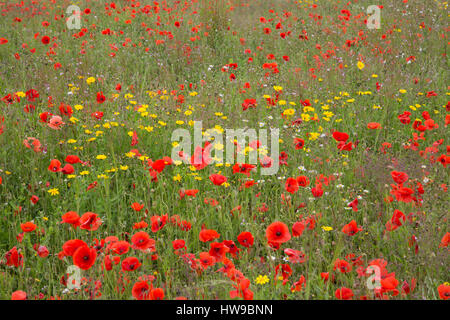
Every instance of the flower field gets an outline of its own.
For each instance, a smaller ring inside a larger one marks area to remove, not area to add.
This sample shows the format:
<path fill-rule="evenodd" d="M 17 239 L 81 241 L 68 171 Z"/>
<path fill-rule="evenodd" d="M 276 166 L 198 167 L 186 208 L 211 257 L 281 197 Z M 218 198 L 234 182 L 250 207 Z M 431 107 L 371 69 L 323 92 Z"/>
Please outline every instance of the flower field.
<path fill-rule="evenodd" d="M 159 300 L 230 300 L 446 300 L 450 298 L 449 253 L 450 84 L 448 52 L 448 3 L 440 0 L 197 0 L 119 1 L 13 0 L 0 3 L 0 300 Z"/>

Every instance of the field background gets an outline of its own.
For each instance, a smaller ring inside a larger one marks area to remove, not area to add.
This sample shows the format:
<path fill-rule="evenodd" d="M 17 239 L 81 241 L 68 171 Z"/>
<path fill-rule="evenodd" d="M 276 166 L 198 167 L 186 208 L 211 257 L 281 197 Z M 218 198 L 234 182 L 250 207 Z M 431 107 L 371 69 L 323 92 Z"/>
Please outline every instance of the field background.
<path fill-rule="evenodd" d="M 430 0 L 388 1 L 285 1 L 268 0 L 216 1 L 115 1 L 115 9 L 105 1 L 0 1 L 0 97 L 11 96 L 0 101 L 0 288 L 0 299 L 9 299 L 17 289 L 26 292 L 29 299 L 134 299 L 131 288 L 144 275 L 154 275 L 153 287 L 163 289 L 165 299 L 229 299 L 235 282 L 219 271 L 222 262 L 196 272 L 173 250 L 172 240 L 184 239 L 189 253 L 209 252 L 210 244 L 198 240 L 202 226 L 220 233 L 218 241 L 233 240 L 241 250 L 239 257 L 227 256 L 249 282 L 254 299 L 335 299 L 337 288 L 351 288 L 355 299 L 439 299 L 438 286 L 448 287 L 448 247 L 441 245 L 449 229 L 448 224 L 448 152 L 448 3 Z M 193 120 L 203 120 L 203 128 L 280 128 L 280 150 L 288 155 L 287 163 L 273 176 L 233 174 L 233 164 L 210 165 L 199 171 L 188 165 L 167 165 L 153 182 L 147 163 L 172 154 L 171 132 L 179 127 L 191 130 Z M 107 249 L 98 247 L 96 263 L 84 272 L 83 290 L 68 290 L 60 281 L 73 259 L 57 257 L 65 241 L 79 238 L 91 246 L 110 235 L 131 242 L 135 224 L 143 219 L 150 225 L 145 230 L 156 242 L 153 254 L 132 249 L 120 258 L 136 256 L 143 265 L 136 271 L 123 272 L 119 263 L 110 272 L 102 268 Z M 384 259 L 398 283 L 380 296 L 366 286 L 367 278 L 356 271 L 376 259 Z M 266 227 L 277 220 L 289 225 L 312 216 L 315 224 L 274 251 L 267 245 Z M 423 201 L 387 201 L 393 184 L 391 170 L 408 173 L 410 186 Z M 61 224 L 61 216 L 69 211 L 97 213 L 103 222 L 97 230 L 90 231 Z M 47 170 L 52 158 L 62 162 L 69 155 L 76 155 L 89 165 L 76 164 L 72 175 Z M 60 104 L 72 106 L 73 114 L 61 116 L 64 124 L 56 131 L 40 120 L 41 112 L 60 114 Z M 381 29 L 369 30 L 365 23 L 368 5 L 381 5 Z M 73 3 L 81 8 L 81 30 L 68 30 L 66 8 Z M 307 176 L 312 183 L 292 194 L 284 189 L 287 177 Z M 332 131 L 346 132 L 356 147 L 350 151 L 337 150 Z M 389 233 L 385 227 L 396 209 L 410 216 L 401 227 Z M 422 121 L 425 110 L 438 126 L 421 133 L 412 126 L 416 119 Z M 303 251 L 307 258 L 304 263 L 287 262 L 285 248 Z M 8 253 L 14 246 L 23 256 L 23 266 L 6 265 Z M 167 225 L 152 233 L 150 216 L 169 214 Z M 254 246 L 245 249 L 236 238 L 244 230 L 253 233 Z M 325 177 L 337 178 L 323 185 L 324 196 L 314 198 L 310 189 Z M 278 264 L 288 264 L 292 271 L 284 285 L 275 270 Z M 349 237 L 340 230 L 353 219 L 363 230 Z M 38 138 L 42 145 L 39 153 L 23 146 L 26 137 Z M 175 214 L 192 224 L 187 232 L 169 222 Z M 350 273 L 333 270 L 337 258 L 354 265 Z M 208 177 L 217 172 L 229 178 L 225 185 L 215 186 Z M 21 224 L 31 221 L 38 227 L 20 240 Z M 199 189 L 195 197 L 180 198 L 179 190 Z M 44 258 L 37 254 L 33 244 L 45 246 L 50 254 Z M 397 116 L 409 110 L 411 123 L 403 125 Z M 417 283 L 413 291 L 404 295 L 404 281 Z M 256 107 L 243 110 L 244 99 L 256 99 Z M 302 275 L 307 280 L 301 290 L 291 290 Z M 40 95 L 32 102 L 24 94 L 34 88 Z M 293 138 L 305 139 L 303 148 L 295 149 Z M 359 196 L 357 212 L 347 205 Z M 145 206 L 140 212 L 130 208 L 136 202 Z M 367 123 L 380 123 L 381 129 L 368 129 Z M 251 179 L 259 183 L 246 189 L 243 184 Z M 104 103 L 97 102 L 98 91 L 105 95 Z M 276 70 L 262 67 L 268 63 L 277 63 Z M 131 146 L 133 132 L 138 136 L 138 144 Z M 417 194 L 418 181 L 423 185 L 424 194 Z M 321 279 L 322 272 L 329 272 L 329 282 Z M 104 112 L 100 120 L 91 115 L 95 112 Z M 29 200 L 34 194 L 40 198 L 35 204 Z M 205 199 L 216 199 L 217 205 L 210 205 Z M 44 35 L 49 37 L 48 45 L 41 42 Z M 256 280 L 268 276 L 268 284 Z M 129 152 L 138 148 L 141 156 Z M 55 188 L 59 194 L 49 194 Z"/>

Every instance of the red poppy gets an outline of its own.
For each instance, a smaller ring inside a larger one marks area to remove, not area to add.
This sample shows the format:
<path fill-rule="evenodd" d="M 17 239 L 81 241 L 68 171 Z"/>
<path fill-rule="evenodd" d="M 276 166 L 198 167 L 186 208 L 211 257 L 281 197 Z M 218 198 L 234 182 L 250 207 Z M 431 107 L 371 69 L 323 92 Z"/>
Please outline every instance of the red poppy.
<path fill-rule="evenodd" d="M 48 170 L 53 172 L 57 172 L 61 171 L 61 162 L 59 160 L 55 159 L 53 159 L 53 161 L 52 159 L 48 168 Z"/>
<path fill-rule="evenodd" d="M 447 247 L 450 243 L 450 232 L 447 232 L 442 239 L 440 244 L 439 247 Z"/>
<path fill-rule="evenodd" d="M 440 299 L 445 300 L 446 300 L 450 299 L 450 285 L 444 284 L 440 284 L 437 289 L 439 294 Z"/>
<path fill-rule="evenodd" d="M 294 237 L 298 237 L 302 235 L 303 232 L 306 227 L 306 222 L 304 221 L 296 221 L 292 227 L 292 233 Z"/>
<path fill-rule="evenodd" d="M 296 150 L 302 149 L 304 147 L 304 143 L 305 143 L 304 139 L 298 138 L 294 138 L 294 145 Z"/>
<path fill-rule="evenodd" d="M 63 254 L 66 256 L 73 256 L 74 252 L 79 248 L 85 246 L 87 247 L 87 244 L 83 241 L 79 239 L 73 239 L 65 242 L 62 247 L 63 251 Z"/>
<path fill-rule="evenodd" d="M 294 264 L 297 263 L 304 263 L 306 260 L 306 255 L 301 251 L 288 248 L 287 247 L 284 251 L 285 254 L 288 255 L 288 258 L 290 262 Z"/>
<path fill-rule="evenodd" d="M 220 174 L 213 174 L 209 176 L 209 178 L 213 183 L 215 185 L 221 185 L 227 181 L 227 178 L 224 176 Z"/>
<path fill-rule="evenodd" d="M 70 163 L 68 164 L 73 164 L 80 163 L 81 161 L 79 157 L 75 155 L 68 155 L 65 160 L 65 162 Z"/>
<path fill-rule="evenodd" d="M 105 102 L 106 98 L 103 93 L 104 92 L 98 92 L 97 95 L 97 102 L 100 104 Z"/>
<path fill-rule="evenodd" d="M 300 278 L 297 282 L 295 282 L 291 288 L 291 291 L 297 291 L 297 292 L 302 290 L 302 289 L 306 287 L 306 280 L 304 276 L 302 274 Z"/>
<path fill-rule="evenodd" d="M 310 181 L 308 177 L 304 176 L 298 176 L 296 179 L 299 186 L 304 187 L 308 186 L 310 183 Z"/>
<path fill-rule="evenodd" d="M 35 195 L 33 195 L 30 199 L 30 201 L 34 204 L 35 204 L 39 201 L 39 197 Z M 0 183 L 1 185 L 1 181 Z"/>
<path fill-rule="evenodd" d="M 131 239 L 132 245 L 134 249 L 138 249 L 139 250 L 144 251 L 155 246 L 155 240 L 151 239 L 149 235 L 145 232 L 144 231 L 140 231 L 133 235 Z"/>
<path fill-rule="evenodd" d="M 129 251 L 130 245 L 127 241 L 116 241 L 110 245 L 110 249 L 115 253 L 119 255 L 121 255 L 125 254 Z"/>
<path fill-rule="evenodd" d="M 202 252 L 199 254 L 200 262 L 201 266 L 205 269 L 209 267 L 214 265 L 216 260 L 215 259 L 210 253 L 206 252 Z"/>
<path fill-rule="evenodd" d="M 164 292 L 162 288 L 155 288 L 150 291 L 150 299 L 153 300 L 163 300 L 164 296 Z"/>
<path fill-rule="evenodd" d="M 156 232 L 160 230 L 166 225 L 168 217 L 167 213 L 166 215 L 161 216 L 157 216 L 157 215 L 151 217 L 151 230 L 152 232 Z"/>
<path fill-rule="evenodd" d="M 27 296 L 26 292 L 19 290 L 15 291 L 14 291 L 11 296 L 11 300 L 27 300 Z"/>
<path fill-rule="evenodd" d="M 74 167 L 70 164 L 66 164 L 61 170 L 62 173 L 67 175 L 70 174 L 74 173 Z"/>
<path fill-rule="evenodd" d="M 381 129 L 381 124 L 376 122 L 371 122 L 367 124 L 367 128 L 370 129 Z"/>
<path fill-rule="evenodd" d="M 102 224 L 102 220 L 98 217 L 98 215 L 92 212 L 86 212 L 80 219 L 80 228 L 82 229 L 94 231 L 98 229 L 98 227 Z"/>
<path fill-rule="evenodd" d="M 75 227 L 79 225 L 79 222 L 80 218 L 77 212 L 72 211 L 68 211 L 62 216 L 62 220 L 61 223 L 67 223 L 73 225 L 73 227 Z"/>
<path fill-rule="evenodd" d="M 294 193 L 299 189 L 298 183 L 296 179 L 294 178 L 289 178 L 286 180 L 285 187 L 286 191 L 293 194 Z"/>
<path fill-rule="evenodd" d="M 132 209 L 138 212 L 142 210 L 144 206 L 145 205 L 140 204 L 136 202 L 134 202 L 131 206 Z"/>
<path fill-rule="evenodd" d="M 41 42 L 46 45 L 50 43 L 50 37 L 48 36 L 44 36 L 41 38 Z"/>
<path fill-rule="evenodd" d="M 351 222 L 346 225 L 342 228 L 342 232 L 350 236 L 353 236 L 360 231 L 362 231 L 362 228 L 358 228 L 357 224 L 355 220 L 352 220 Z"/>
<path fill-rule="evenodd" d="M 141 264 L 137 258 L 135 257 L 126 257 L 122 262 L 122 271 L 134 271 L 138 269 L 141 265 Z"/>
<path fill-rule="evenodd" d="M 208 242 L 219 238 L 220 236 L 221 235 L 214 230 L 204 229 L 200 231 L 199 236 L 200 241 L 204 242 Z"/>
<path fill-rule="evenodd" d="M 35 230 L 37 226 L 32 222 L 27 222 L 22 224 L 21 223 L 21 228 L 23 232 L 27 233 L 31 232 Z"/>
<path fill-rule="evenodd" d="M 346 300 L 351 300 L 353 296 L 354 295 L 352 290 L 348 288 L 344 287 L 341 288 L 336 290 L 335 292 L 335 296 L 337 299 Z"/>
<path fill-rule="evenodd" d="M 20 266 L 23 266 L 23 255 L 18 251 L 16 247 L 14 247 L 8 251 L 5 255 L 6 263 L 7 266 L 13 266 L 17 268 Z"/>
<path fill-rule="evenodd" d="M 352 268 L 352 265 L 348 262 L 346 260 L 336 259 L 333 270 L 337 270 L 341 272 L 342 273 L 347 273 L 351 272 Z"/>
<path fill-rule="evenodd" d="M 209 254 L 214 257 L 217 262 L 221 262 L 226 257 L 226 253 L 229 252 L 229 248 L 222 243 L 216 242 L 212 242 L 214 243 L 210 243 L 210 247 Z"/>
<path fill-rule="evenodd" d="M 254 238 L 251 232 L 243 232 L 239 234 L 237 238 L 238 242 L 243 246 L 248 248 L 254 245 Z"/>
<path fill-rule="evenodd" d="M 73 264 L 77 266 L 81 269 L 83 270 L 87 270 L 91 268 L 95 263 L 97 255 L 97 254 L 96 250 L 85 245 L 78 248 L 73 254 Z"/>
<path fill-rule="evenodd" d="M 408 176 L 407 174 L 403 172 L 393 171 L 391 173 L 392 178 L 396 183 L 400 185 L 407 181 L 409 177 Z"/>
<path fill-rule="evenodd" d="M 139 281 L 134 284 L 132 290 L 132 295 L 135 299 L 140 300 L 147 300 L 149 299 L 150 291 L 150 287 L 147 281 Z"/>
<path fill-rule="evenodd" d="M 266 237 L 269 242 L 279 244 L 286 242 L 290 240 L 291 236 L 289 232 L 289 229 L 286 224 L 285 224 L 281 222 L 277 221 L 268 226 L 266 230 Z"/>
<path fill-rule="evenodd" d="M 347 133 L 335 131 L 332 135 L 334 139 L 338 142 L 344 142 L 348 140 L 349 136 Z"/>

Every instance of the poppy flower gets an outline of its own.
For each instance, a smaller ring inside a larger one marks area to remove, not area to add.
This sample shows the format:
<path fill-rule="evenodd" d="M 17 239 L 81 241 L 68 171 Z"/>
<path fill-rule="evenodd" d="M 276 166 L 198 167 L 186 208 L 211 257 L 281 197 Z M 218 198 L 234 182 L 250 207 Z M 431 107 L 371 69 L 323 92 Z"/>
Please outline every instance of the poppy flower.
<path fill-rule="evenodd" d="M 348 140 L 349 136 L 347 133 L 335 131 L 332 135 L 334 139 L 338 142 L 344 142 Z"/>
<path fill-rule="evenodd" d="M 285 187 L 286 191 L 292 194 L 296 192 L 299 188 L 297 180 L 294 178 L 289 178 L 286 180 Z"/>
<path fill-rule="evenodd" d="M 49 171 L 53 172 L 57 172 L 61 171 L 61 162 L 58 160 L 57 159 L 53 159 L 53 161 L 52 159 L 48 168 Z"/>
<path fill-rule="evenodd" d="M 292 234 L 294 237 L 298 237 L 302 235 L 303 232 L 306 227 L 306 223 L 303 221 L 296 221 L 292 227 Z"/>
<path fill-rule="evenodd" d="M 358 207 L 358 198 L 355 198 L 353 201 L 348 204 L 348 207 L 351 207 L 353 211 L 357 212 L 358 210 L 357 205 Z"/>
<path fill-rule="evenodd" d="M 306 260 L 306 255 L 301 251 L 288 248 L 287 247 L 284 251 L 285 254 L 288 255 L 288 258 L 290 262 L 294 264 L 297 263 L 304 263 Z"/>
<path fill-rule="evenodd" d="M 128 257 L 123 260 L 121 265 L 122 267 L 122 271 L 134 271 L 138 269 L 141 265 L 141 264 L 137 258 L 135 257 Z"/>
<path fill-rule="evenodd" d="M 48 256 L 49 255 L 49 251 L 47 247 L 45 246 L 40 245 L 37 250 L 37 255 L 38 253 L 39 257 L 44 258 Z"/>
<path fill-rule="evenodd" d="M 129 251 L 130 245 L 127 241 L 116 241 L 109 246 L 112 251 L 117 254 L 120 255 L 126 254 Z"/>
<path fill-rule="evenodd" d="M 341 272 L 342 273 L 349 273 L 352 269 L 352 265 L 348 262 L 346 260 L 336 259 L 333 270 L 337 270 Z"/>
<path fill-rule="evenodd" d="M 311 189 L 311 192 L 313 196 L 317 198 L 322 196 L 324 192 L 321 186 L 322 185 L 317 185 Z"/>
<path fill-rule="evenodd" d="M 405 173 L 404 172 L 392 171 L 391 174 L 392 179 L 398 184 L 400 185 L 407 181 L 408 179 L 408 175 Z"/>
<path fill-rule="evenodd" d="M 41 38 L 41 42 L 46 45 L 50 43 L 50 37 L 48 36 L 44 36 Z"/>
<path fill-rule="evenodd" d="M 305 142 L 304 139 L 298 138 L 294 138 L 294 145 L 296 150 L 302 149 L 304 145 Z"/>
<path fill-rule="evenodd" d="M 227 256 L 225 256 L 228 251 L 229 253 L 229 248 L 225 245 L 222 243 L 216 242 L 212 242 L 214 243 L 210 243 L 210 247 L 209 254 L 214 257 L 217 262 L 221 262 Z"/>
<path fill-rule="evenodd" d="M 162 288 L 155 288 L 150 291 L 150 299 L 153 300 L 163 300 L 164 296 L 164 292 Z"/>
<path fill-rule="evenodd" d="M 242 104 L 243 111 L 247 110 L 249 108 L 255 108 L 257 105 L 256 99 L 245 99 L 243 103 Z"/>
<path fill-rule="evenodd" d="M 240 250 L 232 240 L 224 240 L 222 243 L 226 246 L 228 247 L 229 251 L 228 251 L 233 257 L 234 259 L 237 255 L 237 254 Z"/>
<path fill-rule="evenodd" d="M 360 231 L 362 231 L 362 228 L 358 228 L 357 224 L 355 220 L 352 220 L 351 222 L 346 225 L 342 228 L 342 232 L 350 236 L 353 236 Z"/>
<path fill-rule="evenodd" d="M 21 228 L 23 232 L 27 233 L 31 232 L 35 230 L 37 226 L 32 222 L 27 222 L 22 224 L 21 223 Z"/>
<path fill-rule="evenodd" d="M 50 119 L 47 125 L 51 128 L 55 130 L 57 130 L 61 129 L 61 126 L 65 124 L 60 116 L 54 115 L 50 118 Z"/>
<path fill-rule="evenodd" d="M 296 179 L 299 186 L 303 187 L 307 187 L 310 183 L 310 181 L 308 177 L 304 176 L 298 176 Z"/>
<path fill-rule="evenodd" d="M 439 294 L 440 299 L 445 300 L 446 300 L 450 299 L 450 285 L 444 284 L 440 284 L 437 289 Z"/>
<path fill-rule="evenodd" d="M 83 240 L 77 239 L 73 239 L 65 242 L 62 247 L 63 251 L 63 254 L 66 256 L 73 256 L 74 252 L 80 247 L 87 246 L 87 245 Z"/>
<path fill-rule="evenodd" d="M 74 173 L 74 167 L 70 164 L 66 164 L 61 170 L 62 173 L 67 175 L 70 174 Z"/>
<path fill-rule="evenodd" d="M 200 252 L 199 257 L 201 266 L 205 269 L 206 269 L 209 267 L 214 265 L 216 260 L 209 252 Z"/>
<path fill-rule="evenodd" d="M 140 204 L 136 202 L 134 202 L 131 206 L 132 209 L 138 212 L 142 210 L 144 206 L 145 205 Z"/>
<path fill-rule="evenodd" d="M 370 129 L 381 129 L 381 124 L 376 122 L 371 122 L 367 124 L 367 128 Z"/>
<path fill-rule="evenodd" d="M 78 248 L 73 254 L 73 264 L 77 266 L 81 269 L 83 270 L 87 270 L 91 268 L 95 263 L 97 255 L 97 254 L 96 250 L 85 245 Z"/>
<path fill-rule="evenodd" d="M 298 281 L 295 282 L 291 288 L 291 291 L 297 291 L 297 292 L 302 290 L 302 289 L 306 287 L 306 280 L 304 276 L 302 275 L 301 275 Z"/>
<path fill-rule="evenodd" d="M 209 178 L 213 183 L 215 185 L 221 185 L 227 181 L 227 178 L 224 176 L 220 174 L 213 174 L 209 176 Z"/>
<path fill-rule="evenodd" d="M 161 216 L 157 216 L 157 215 L 151 217 L 151 230 L 152 232 L 156 232 L 160 230 L 166 225 L 168 217 L 167 213 L 166 215 Z"/>
<path fill-rule="evenodd" d="M 35 204 L 39 201 L 39 197 L 35 195 L 33 195 L 30 199 L 30 201 L 34 204 Z"/>
<path fill-rule="evenodd" d="M 62 216 L 62 220 L 61 223 L 67 223 L 72 225 L 75 227 L 79 225 L 79 222 L 80 218 L 77 212 L 72 211 L 68 211 Z"/>
<path fill-rule="evenodd" d="M 101 104 L 105 102 L 106 101 L 106 97 L 104 96 L 103 92 L 98 92 L 97 95 L 97 103 Z"/>
<path fill-rule="evenodd" d="M 148 300 L 150 295 L 150 287 L 147 281 L 139 281 L 134 284 L 132 290 L 132 295 L 135 299 L 140 300 Z"/>
<path fill-rule="evenodd" d="M 439 246 L 440 247 L 447 247 L 450 243 L 450 232 L 447 232 L 441 240 L 441 242 Z"/>
<path fill-rule="evenodd" d="M 229 292 L 231 299 L 238 297 L 242 298 L 246 300 L 252 300 L 253 298 L 253 292 L 249 289 L 250 285 L 250 280 L 246 279 L 248 278 L 244 278 L 238 280 L 236 285 L 232 286 L 237 290 L 233 290 Z"/>
<path fill-rule="evenodd" d="M 81 161 L 79 157 L 75 155 L 68 155 L 65 160 L 65 162 L 70 163 L 68 164 L 73 164 L 80 163 Z"/>
<path fill-rule="evenodd" d="M 16 290 L 18 291 L 14 291 L 11 296 L 11 300 L 27 300 L 27 293 L 21 290 Z"/>
<path fill-rule="evenodd" d="M 348 288 L 344 287 L 340 288 L 335 291 L 335 296 L 337 299 L 344 300 L 351 300 L 354 295 L 352 290 Z"/>
<path fill-rule="evenodd" d="M 243 232 L 239 234 L 237 238 L 238 242 L 243 246 L 248 248 L 252 246 L 253 246 L 254 240 L 254 238 L 251 232 Z"/>
<path fill-rule="evenodd" d="M 273 243 L 280 244 L 286 242 L 290 240 L 291 236 L 289 232 L 289 229 L 286 224 L 282 223 L 283 222 L 276 221 L 267 227 L 266 232 L 266 237 L 268 241 Z"/>
<path fill-rule="evenodd" d="M 145 232 L 144 231 L 140 231 L 133 235 L 131 239 L 133 249 L 137 249 L 143 251 L 155 246 L 155 240 L 151 239 L 149 235 Z"/>
<path fill-rule="evenodd" d="M 216 231 L 214 230 L 204 229 L 200 231 L 199 236 L 200 241 L 204 242 L 208 242 L 219 238 L 220 236 L 220 234 Z"/>
<path fill-rule="evenodd" d="M 18 251 L 16 247 L 14 247 L 8 251 L 5 255 L 6 263 L 7 266 L 13 266 L 17 268 L 20 266 L 23 266 L 23 255 Z"/>
<path fill-rule="evenodd" d="M 81 216 L 80 221 L 80 228 L 83 229 L 93 231 L 97 230 L 100 225 L 102 224 L 102 220 L 100 219 L 96 213 L 90 212 L 86 212 Z"/>

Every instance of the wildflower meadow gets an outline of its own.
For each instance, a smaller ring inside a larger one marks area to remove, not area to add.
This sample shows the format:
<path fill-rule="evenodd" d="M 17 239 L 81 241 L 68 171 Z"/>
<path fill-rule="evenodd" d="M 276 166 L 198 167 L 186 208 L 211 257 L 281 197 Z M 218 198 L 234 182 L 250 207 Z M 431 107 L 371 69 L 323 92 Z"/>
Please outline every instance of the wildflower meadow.
<path fill-rule="evenodd" d="M 441 0 L 161 0 L 74 1 L 64 0 L 0 0 L 0 300 L 449 300 L 450 296 L 449 253 L 450 83 L 448 49 L 449 16 L 448 3 Z"/>

